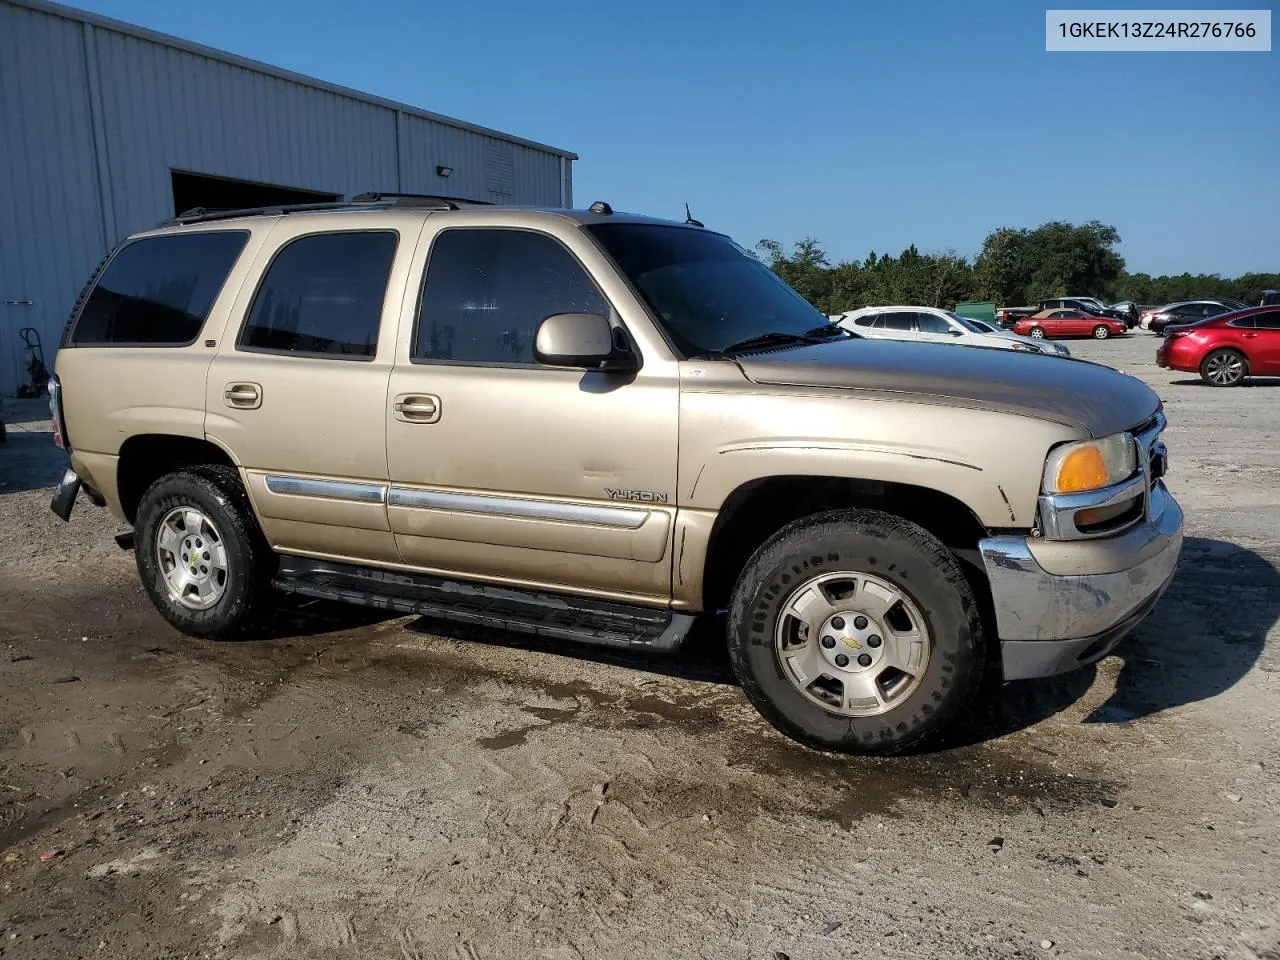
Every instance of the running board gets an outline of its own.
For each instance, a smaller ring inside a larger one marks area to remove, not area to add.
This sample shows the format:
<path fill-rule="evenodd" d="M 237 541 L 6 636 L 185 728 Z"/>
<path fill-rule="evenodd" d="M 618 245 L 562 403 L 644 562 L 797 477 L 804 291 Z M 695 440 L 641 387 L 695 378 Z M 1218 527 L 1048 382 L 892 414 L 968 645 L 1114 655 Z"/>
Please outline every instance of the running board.
<path fill-rule="evenodd" d="M 458 623 L 484 626 L 604 647 L 663 652 L 673 652 L 683 644 L 695 620 L 694 616 L 663 609 L 638 606 L 586 598 L 444 579 L 435 577 L 283 555 L 273 585 L 278 589 L 299 595 L 375 607 L 403 614 L 416 614 Z"/>

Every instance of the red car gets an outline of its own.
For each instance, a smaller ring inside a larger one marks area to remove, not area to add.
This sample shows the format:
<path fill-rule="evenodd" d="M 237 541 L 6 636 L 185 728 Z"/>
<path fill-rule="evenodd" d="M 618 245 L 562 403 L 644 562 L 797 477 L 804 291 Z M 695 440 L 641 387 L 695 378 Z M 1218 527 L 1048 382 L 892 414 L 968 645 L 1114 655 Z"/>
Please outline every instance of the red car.
<path fill-rule="evenodd" d="M 1015 333 L 1039 339 L 1078 336 L 1091 336 L 1100 340 L 1113 336 L 1123 335 L 1128 331 L 1125 322 L 1114 318 L 1094 316 L 1077 309 L 1058 308 L 1042 311 L 1030 317 L 1019 319 L 1012 328 Z"/>
<path fill-rule="evenodd" d="M 1269 306 L 1252 308 L 1221 315 L 1189 325 L 1166 328 L 1164 339 L 1156 353 L 1157 364 L 1163 368 L 1199 374 L 1211 386 L 1236 386 L 1249 376 L 1280 376 L 1280 308 Z"/>

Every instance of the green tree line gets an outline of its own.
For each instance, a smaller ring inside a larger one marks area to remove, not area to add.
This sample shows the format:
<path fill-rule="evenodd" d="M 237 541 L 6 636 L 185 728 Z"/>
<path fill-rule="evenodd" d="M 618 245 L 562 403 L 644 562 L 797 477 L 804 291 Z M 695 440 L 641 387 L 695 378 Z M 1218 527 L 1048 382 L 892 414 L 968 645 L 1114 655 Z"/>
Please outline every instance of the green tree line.
<path fill-rule="evenodd" d="M 914 244 L 896 256 L 871 252 L 863 259 L 832 264 L 816 238 L 806 237 L 787 249 L 776 240 L 761 240 L 756 247 L 762 260 L 823 313 L 834 314 L 868 305 L 913 304 L 950 308 L 962 300 L 991 300 L 1000 305 L 1023 306 L 1054 297 L 1073 295 L 1093 296 L 1108 302 L 1128 300 L 1144 304 L 1161 304 L 1181 299 L 1227 297 L 1252 304 L 1260 301 L 1263 289 L 1280 289 L 1280 274 L 1247 274 L 1231 279 L 1212 274 L 1161 276 L 1126 272 L 1124 260 L 1115 249 L 1120 239 L 1115 227 L 1094 221 L 1079 225 L 1054 220 L 1032 229 L 998 228 L 989 234 L 973 263 L 952 251 L 921 253 Z"/>

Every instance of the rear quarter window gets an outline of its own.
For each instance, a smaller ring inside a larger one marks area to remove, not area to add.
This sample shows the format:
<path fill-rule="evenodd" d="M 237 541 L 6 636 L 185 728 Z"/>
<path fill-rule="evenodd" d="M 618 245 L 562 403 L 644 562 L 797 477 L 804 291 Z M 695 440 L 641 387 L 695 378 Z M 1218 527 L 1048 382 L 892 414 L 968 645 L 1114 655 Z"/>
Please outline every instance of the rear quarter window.
<path fill-rule="evenodd" d="M 164 346 L 184 346 L 194 342 L 231 269 L 247 241 L 248 233 L 241 230 L 162 235 L 130 241 L 113 257 L 89 295 L 70 333 L 71 346 L 121 345 Z"/>

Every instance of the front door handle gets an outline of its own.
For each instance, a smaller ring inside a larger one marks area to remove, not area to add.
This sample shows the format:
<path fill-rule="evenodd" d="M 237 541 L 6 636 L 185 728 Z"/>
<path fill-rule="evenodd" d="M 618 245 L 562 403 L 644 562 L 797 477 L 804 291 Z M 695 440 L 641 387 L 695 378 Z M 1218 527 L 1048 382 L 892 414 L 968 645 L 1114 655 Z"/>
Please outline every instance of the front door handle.
<path fill-rule="evenodd" d="M 1243 334 L 1243 338 L 1249 339 L 1256 338 L 1257 334 L 1255 333 L 1247 333 Z"/>
<path fill-rule="evenodd" d="M 242 409 L 256 409 L 261 406 L 262 398 L 262 389 L 260 384 L 249 382 L 234 382 L 226 384 L 224 391 L 224 401 L 227 406 Z"/>
<path fill-rule="evenodd" d="M 433 395 L 403 394 L 396 397 L 393 406 L 396 418 L 404 422 L 417 423 L 434 423 L 440 419 L 441 409 L 440 399 Z"/>

